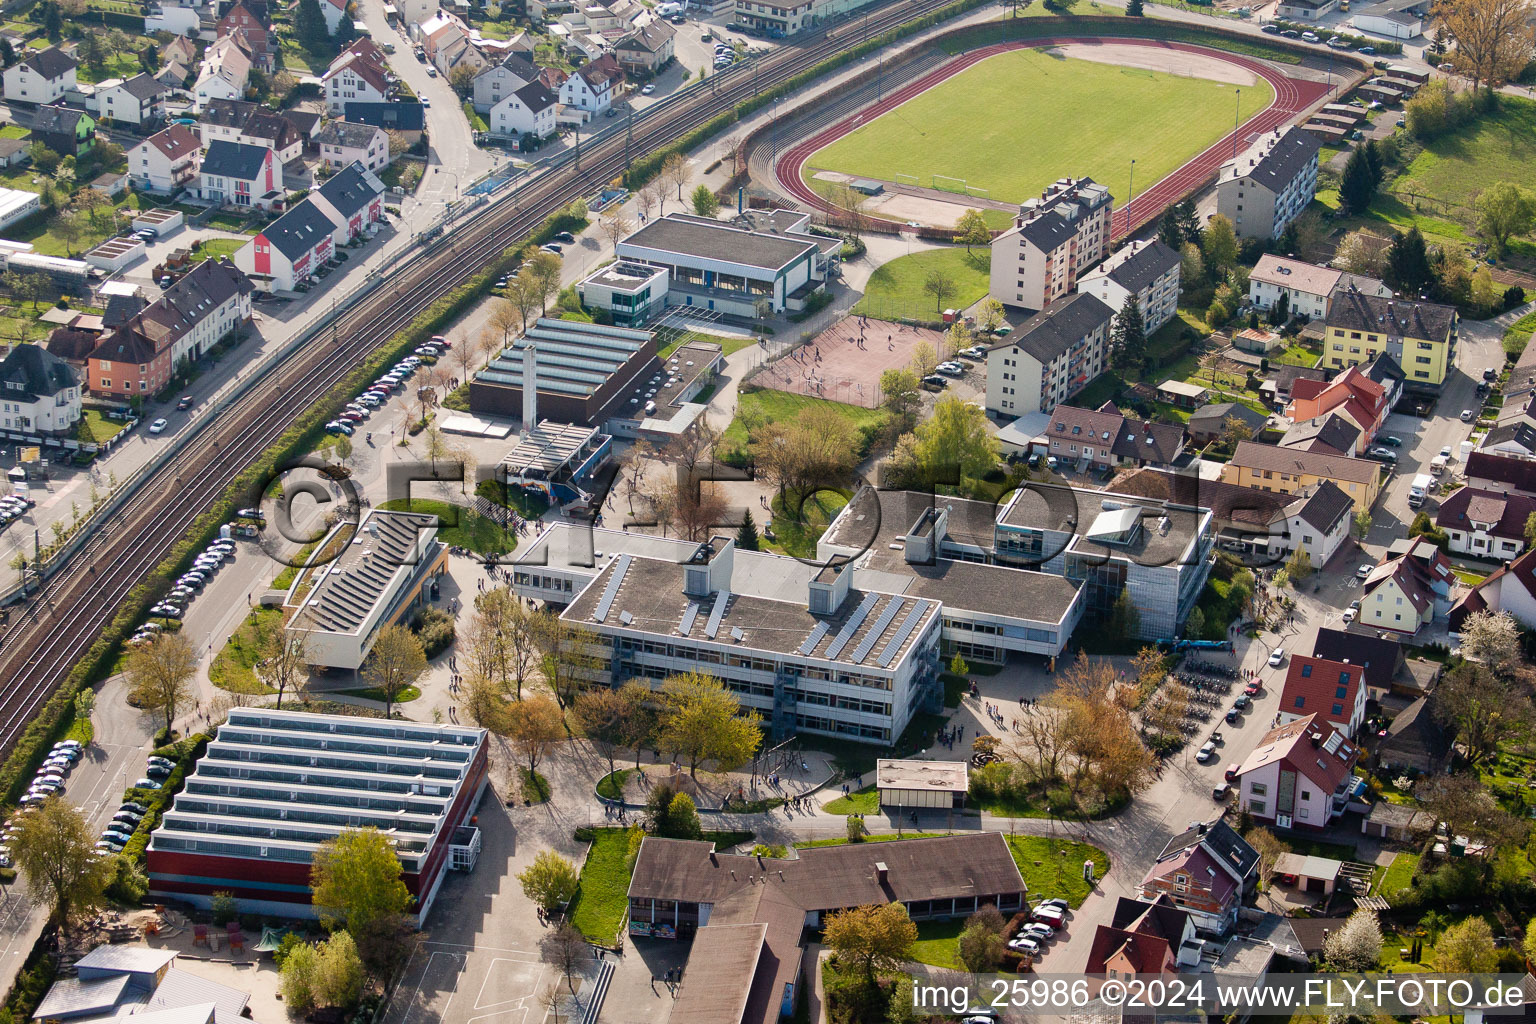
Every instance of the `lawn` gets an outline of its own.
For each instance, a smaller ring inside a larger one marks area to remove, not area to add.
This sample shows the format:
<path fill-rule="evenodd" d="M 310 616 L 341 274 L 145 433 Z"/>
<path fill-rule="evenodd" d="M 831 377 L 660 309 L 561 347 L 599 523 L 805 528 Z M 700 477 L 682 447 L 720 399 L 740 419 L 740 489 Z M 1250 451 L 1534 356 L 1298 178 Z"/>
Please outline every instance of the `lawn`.
<path fill-rule="evenodd" d="M 722 347 L 724 356 L 728 356 L 755 343 L 756 339 L 749 336 L 730 336 L 716 335 L 694 331 L 683 331 L 663 345 L 659 345 L 657 355 L 664 360 L 680 346 L 689 342 L 700 342 L 717 344 Z"/>
<path fill-rule="evenodd" d="M 1011 835 L 1007 837 L 1008 845 L 1032 898 L 1058 897 L 1066 899 L 1072 908 L 1080 907 L 1093 888 L 1082 876 L 1083 863 L 1091 858 L 1095 866 L 1095 877 L 1100 880 L 1110 871 L 1110 857 L 1103 851 L 1090 845 L 1072 840 L 1040 836 Z"/>
<path fill-rule="evenodd" d="M 804 559 L 815 559 L 818 541 L 837 514 L 847 505 L 850 494 L 823 488 L 799 501 L 790 496 L 787 510 L 784 500 L 776 496 L 772 502 L 774 515 L 770 525 L 774 536 L 773 541 L 764 537 L 763 545 L 766 549 Z"/>
<path fill-rule="evenodd" d="M 260 695 L 271 694 L 277 692 L 261 681 L 254 672 L 254 667 L 261 658 L 266 646 L 282 627 L 285 615 L 280 608 L 256 608 L 244 619 L 226 644 L 215 657 L 209 669 L 209 679 L 216 686 L 233 693 Z"/>
<path fill-rule="evenodd" d="M 624 788 L 630 776 L 634 773 L 634 769 L 619 769 L 613 773 L 604 775 L 598 782 L 596 788 L 598 795 L 610 800 L 622 800 Z"/>
<path fill-rule="evenodd" d="M 737 415 L 724 433 L 724 448 L 729 449 L 744 449 L 748 443 L 747 431 L 742 419 L 742 413 L 755 414 L 765 422 L 781 422 L 795 419 L 807 409 L 818 406 L 831 408 L 847 419 L 855 430 L 868 426 L 877 426 L 885 421 L 887 414 L 883 411 L 807 396 L 774 390 L 759 390 L 739 393 Z"/>
<path fill-rule="evenodd" d="M 964 309 L 984 297 L 989 289 L 990 251 L 980 247 L 969 253 L 962 246 L 927 251 L 897 258 L 878 268 L 869 279 L 864 296 L 856 306 L 854 312 L 878 318 L 894 320 L 905 319 L 939 320 L 943 308 Z M 925 290 L 925 282 L 936 269 L 952 280 L 952 287 L 941 303 Z"/>
<path fill-rule="evenodd" d="M 1380 881 L 1377 894 L 1391 902 L 1399 891 L 1409 886 L 1420 859 L 1420 855 L 1415 853 L 1401 852 L 1394 857 Z"/>
<path fill-rule="evenodd" d="M 218 259 L 222 257 L 231 257 L 247 243 L 247 239 L 208 238 L 201 241 L 198 246 L 197 255 L 199 259 Z"/>
<path fill-rule="evenodd" d="M 436 515 L 441 525 L 436 539 L 445 544 L 464 547 L 481 554 L 507 554 L 517 546 L 517 538 L 491 520 L 480 515 L 465 506 L 430 499 L 404 498 L 381 503 L 378 509 L 392 511 L 409 511 Z"/>
<path fill-rule="evenodd" d="M 848 795 L 840 796 L 824 804 L 822 809 L 833 814 L 876 814 L 879 810 L 879 793 L 874 787 L 867 787 Z"/>
<path fill-rule="evenodd" d="M 1390 186 L 1391 191 L 1426 198 L 1432 211 L 1461 223 L 1472 223 L 1474 197 L 1491 183 L 1510 180 L 1528 188 L 1536 187 L 1536 102 L 1502 95 L 1496 111 L 1427 144 Z"/>
<path fill-rule="evenodd" d="M 1533 333 L 1536 333 L 1536 313 L 1531 313 L 1521 318 L 1512 324 L 1506 331 L 1502 340 L 1504 351 L 1509 358 L 1518 361 L 1521 356 Z"/>
<path fill-rule="evenodd" d="M 83 410 L 77 433 L 77 440 L 83 443 L 104 443 L 125 429 L 126 421 L 108 419 L 100 410 L 87 408 Z"/>
<path fill-rule="evenodd" d="M 1236 102 L 1232 86 L 1204 80 L 1053 56 L 1041 50 L 1025 49 L 993 55 L 815 153 L 806 164 L 807 178 L 815 168 L 890 181 L 907 174 L 927 187 L 935 175 L 963 180 L 968 187 L 988 189 L 991 198 L 1015 202 L 1036 194 L 1071 168 L 1071 173 L 1108 184 L 1117 195 L 1125 190 L 1132 158 L 1137 159 L 1136 178 L 1150 186 L 1231 131 L 1237 101 L 1245 121 L 1274 102 L 1273 88 L 1263 82 L 1243 88 Z"/>
<path fill-rule="evenodd" d="M 335 691 L 343 695 L 381 702 L 385 702 L 385 695 L 382 689 L 377 687 L 364 687 Z M 420 697 L 420 690 L 415 686 L 407 686 L 398 693 L 392 703 L 401 704 L 416 700 Z"/>
<path fill-rule="evenodd" d="M 933 966 L 955 970 L 965 970 L 958 956 L 958 939 L 967 922 L 963 916 L 946 920 L 916 922 L 918 937 L 912 948 L 911 960 Z"/>
<path fill-rule="evenodd" d="M 628 905 L 627 892 L 631 874 L 626 863 L 629 844 L 628 830 L 619 828 L 594 829 L 594 837 L 581 870 L 577 893 L 569 908 L 571 921 L 589 940 L 610 945 L 617 936 Z"/>

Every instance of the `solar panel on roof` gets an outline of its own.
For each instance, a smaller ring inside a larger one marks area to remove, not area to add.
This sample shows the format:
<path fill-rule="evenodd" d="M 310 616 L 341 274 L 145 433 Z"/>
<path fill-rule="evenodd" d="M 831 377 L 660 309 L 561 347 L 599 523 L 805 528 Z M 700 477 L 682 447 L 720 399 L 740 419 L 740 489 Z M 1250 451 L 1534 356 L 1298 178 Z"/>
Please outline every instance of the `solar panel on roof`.
<path fill-rule="evenodd" d="M 837 658 L 843 648 L 862 624 L 879 599 L 879 595 L 871 593 L 866 595 L 852 614 L 828 649 L 826 656 L 831 659 Z"/>
<path fill-rule="evenodd" d="M 732 626 L 731 635 L 737 642 L 744 640 L 745 634 L 741 628 Z"/>
<path fill-rule="evenodd" d="M 862 662 L 874 645 L 904 604 L 904 599 L 898 597 L 889 602 L 856 648 L 851 658 L 854 663 Z"/>
<path fill-rule="evenodd" d="M 622 624 L 628 625 L 633 622 L 633 615 L 626 610 L 620 612 L 620 616 L 619 617 Z"/>
<path fill-rule="evenodd" d="M 713 607 L 705 629 L 706 637 L 713 639 L 717 636 L 727 603 L 731 595 L 728 590 L 721 590 L 716 593 Z"/>
<path fill-rule="evenodd" d="M 615 567 L 596 608 L 593 613 L 593 620 L 600 623 L 605 621 L 631 563 L 631 556 L 627 554 L 621 554 L 615 563 Z"/>
<path fill-rule="evenodd" d="M 700 603 L 696 601 L 691 601 L 685 610 L 680 623 L 679 630 L 682 635 L 688 635 L 691 631 L 701 608 Z"/>
<path fill-rule="evenodd" d="M 818 622 L 810 633 L 797 650 L 797 654 L 804 656 L 809 655 L 826 635 L 830 628 L 830 622 L 823 620 Z"/>
<path fill-rule="evenodd" d="M 896 632 L 882 650 L 877 660 L 880 667 L 885 668 L 889 667 L 894 658 L 928 610 L 931 603 L 926 600 L 919 600 L 916 605 L 903 621 Z"/>

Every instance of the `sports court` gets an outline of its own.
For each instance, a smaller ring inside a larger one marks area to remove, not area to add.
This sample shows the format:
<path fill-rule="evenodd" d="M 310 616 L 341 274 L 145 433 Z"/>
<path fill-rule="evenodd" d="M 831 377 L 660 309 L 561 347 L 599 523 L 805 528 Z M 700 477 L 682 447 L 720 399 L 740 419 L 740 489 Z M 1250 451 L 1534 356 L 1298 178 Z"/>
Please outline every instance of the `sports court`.
<path fill-rule="evenodd" d="M 471 1024 L 488 1021 L 497 1024 L 538 1024 L 546 1019 L 545 994 L 555 987 L 565 997 L 560 1019 L 576 1007 L 560 971 L 541 962 L 537 952 L 466 946 L 446 942 L 424 941 L 418 946 L 392 998 L 385 1016 L 385 1024 Z M 584 1010 L 596 973 L 596 961 L 577 983 L 580 1006 Z"/>
<path fill-rule="evenodd" d="M 766 366 L 750 378 L 750 384 L 875 409 L 880 403 L 879 377 L 886 369 L 908 367 L 919 342 L 927 341 L 937 353 L 942 351 L 943 335 L 938 331 L 850 315 L 786 356 Z"/>

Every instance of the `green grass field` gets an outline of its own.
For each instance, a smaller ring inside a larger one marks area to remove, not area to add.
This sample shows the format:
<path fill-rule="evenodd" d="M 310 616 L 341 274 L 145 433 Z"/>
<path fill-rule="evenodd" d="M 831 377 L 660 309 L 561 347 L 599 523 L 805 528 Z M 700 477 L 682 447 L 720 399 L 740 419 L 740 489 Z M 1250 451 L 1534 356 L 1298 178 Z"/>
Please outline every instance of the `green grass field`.
<path fill-rule="evenodd" d="M 1497 111 L 1429 143 L 1389 187 L 1395 192 L 1432 197 L 1434 202 L 1451 219 L 1470 224 L 1475 195 L 1492 183 L 1511 180 L 1528 188 L 1536 187 L 1536 102 L 1507 96 L 1501 97 Z"/>
<path fill-rule="evenodd" d="M 965 179 L 970 186 L 989 189 L 991 198 L 1018 202 L 1067 173 L 1090 176 L 1121 196 L 1126 192 L 1131 158 L 1137 160 L 1135 176 L 1145 189 L 1230 132 L 1236 110 L 1232 86 L 1205 80 L 1049 56 L 1045 52 L 1027 49 L 1008 52 L 984 60 L 817 152 L 808 161 L 804 173 L 825 169 L 890 181 L 898 174 L 914 175 L 926 186 L 934 174 Z M 1241 116 L 1245 120 L 1273 103 L 1273 88 L 1261 81 L 1241 90 Z"/>
<path fill-rule="evenodd" d="M 723 447 L 728 450 L 745 448 L 748 440 L 747 429 L 742 417 L 743 412 L 759 416 L 766 422 L 782 422 L 796 418 L 806 409 L 813 407 L 831 408 L 849 421 L 851 427 L 856 430 L 867 425 L 879 425 L 889 416 L 882 410 L 873 409 L 807 396 L 774 390 L 758 390 L 740 393 L 738 397 L 738 413 L 724 433 Z"/>
<path fill-rule="evenodd" d="M 916 319 L 938 321 L 944 308 L 964 309 L 985 296 L 989 287 L 990 251 L 978 247 L 968 253 L 963 246 L 916 253 L 894 259 L 880 267 L 871 275 L 863 297 L 854 309 L 855 313 L 883 319 Z M 945 296 L 942 305 L 923 288 L 929 274 L 935 269 L 943 271 L 954 283 L 953 293 Z"/>

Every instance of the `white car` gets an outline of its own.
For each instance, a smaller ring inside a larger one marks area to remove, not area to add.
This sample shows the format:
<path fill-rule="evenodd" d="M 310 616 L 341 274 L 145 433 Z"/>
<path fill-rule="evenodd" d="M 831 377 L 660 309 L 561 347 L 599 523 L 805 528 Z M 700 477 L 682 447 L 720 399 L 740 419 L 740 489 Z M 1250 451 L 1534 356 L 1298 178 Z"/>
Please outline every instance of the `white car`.
<path fill-rule="evenodd" d="M 168 428 L 168 421 L 164 418 L 158 418 L 152 422 L 148 429 L 150 434 L 158 435 Z"/>
<path fill-rule="evenodd" d="M 1203 764 L 1208 762 L 1214 757 L 1215 751 L 1215 744 L 1211 741 L 1207 741 L 1199 750 L 1196 755 L 1197 762 Z"/>
<path fill-rule="evenodd" d="M 652 95 L 655 91 L 655 87 L 653 83 L 648 83 L 642 87 L 641 91 L 642 95 Z"/>
<path fill-rule="evenodd" d="M 1268 659 L 1268 664 L 1272 667 L 1280 666 L 1284 662 L 1285 652 L 1283 648 L 1277 648 L 1273 650 Z"/>
<path fill-rule="evenodd" d="M 1011 940 L 1008 944 L 1010 949 L 1036 957 L 1041 954 L 1041 947 L 1036 939 L 1032 937 L 1023 936 Z"/>
<path fill-rule="evenodd" d="M 1343 615 L 1343 622 L 1346 624 L 1352 623 L 1356 618 L 1358 614 L 1357 610 L 1353 608 L 1348 608 Z"/>
<path fill-rule="evenodd" d="M 1461 412 L 1460 417 L 1461 421 L 1466 422 L 1471 422 L 1474 418 L 1474 411 L 1471 409 L 1465 409 Z"/>
<path fill-rule="evenodd" d="M 1357 568 L 1356 577 L 1362 581 L 1368 579 L 1371 574 L 1374 570 L 1375 566 L 1371 564 L 1362 564 Z"/>

